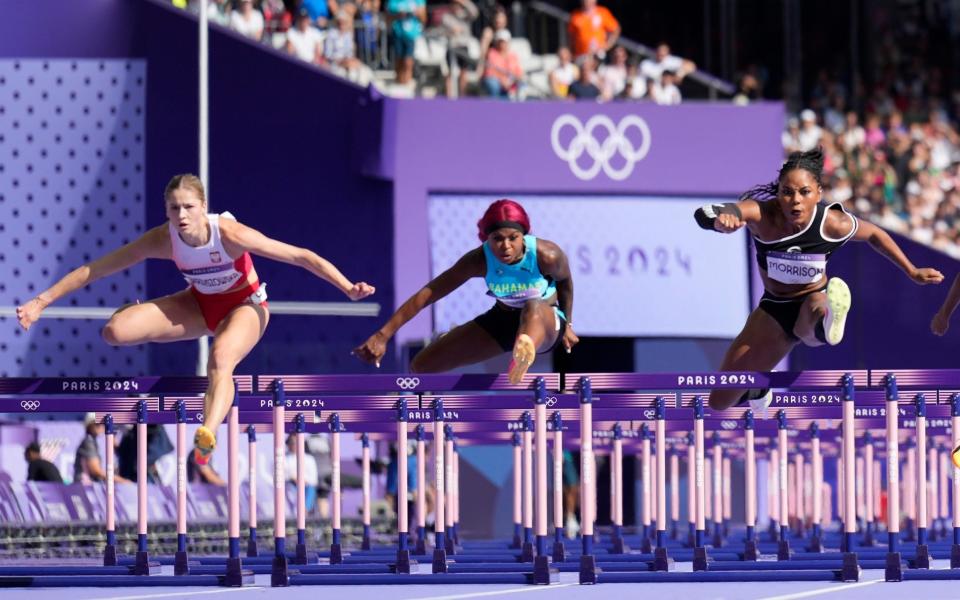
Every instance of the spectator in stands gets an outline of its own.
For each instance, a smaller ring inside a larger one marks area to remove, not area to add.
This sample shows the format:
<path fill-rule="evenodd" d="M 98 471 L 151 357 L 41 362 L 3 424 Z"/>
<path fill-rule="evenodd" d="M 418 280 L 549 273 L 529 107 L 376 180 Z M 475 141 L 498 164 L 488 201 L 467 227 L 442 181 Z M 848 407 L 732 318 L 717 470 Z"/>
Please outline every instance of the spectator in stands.
<path fill-rule="evenodd" d="M 579 79 L 569 86 L 568 97 L 578 100 L 597 100 L 601 99 L 601 91 L 596 84 L 596 66 L 595 59 L 591 56 L 585 56 L 582 60 L 580 67 Z"/>
<path fill-rule="evenodd" d="M 160 483 L 160 478 L 155 464 L 161 457 L 173 451 L 174 448 L 163 426 L 159 425 L 147 425 L 147 480 L 151 483 Z M 131 481 L 135 481 L 138 475 L 137 466 L 137 448 L 138 426 L 132 426 L 123 436 L 117 450 L 118 470 L 122 477 Z"/>
<path fill-rule="evenodd" d="M 359 57 L 366 65 L 373 67 L 378 67 L 377 60 L 378 56 L 381 19 L 381 0 L 363 0 L 357 20 L 360 24 L 357 33 L 357 41 Z"/>
<path fill-rule="evenodd" d="M 643 99 L 649 97 L 649 88 L 647 80 L 640 72 L 638 63 L 632 61 L 627 68 L 627 75 L 625 87 L 621 96 L 626 99 L 635 100 Z"/>
<path fill-rule="evenodd" d="M 781 140 L 786 154 L 788 154 L 799 151 L 800 143 L 800 125 L 799 120 L 795 117 L 791 117 L 788 121 L 787 129 L 781 134 Z"/>
<path fill-rule="evenodd" d="M 611 53 L 611 62 L 600 67 L 599 74 L 599 78 L 602 95 L 604 100 L 611 100 L 621 96 L 626 87 L 628 75 L 627 59 L 628 59 L 626 50 L 621 46 L 616 46 Z"/>
<path fill-rule="evenodd" d="M 305 10 L 308 12 L 312 25 L 322 30 L 326 29 L 332 14 L 329 5 L 329 0 L 300 0 L 300 10 Z"/>
<path fill-rule="evenodd" d="M 242 35 L 251 39 L 258 41 L 262 40 L 265 22 L 262 13 L 254 7 L 252 0 L 240 0 L 238 9 L 231 13 L 230 27 Z"/>
<path fill-rule="evenodd" d="M 229 26 L 231 18 L 230 0 L 210 0 L 207 5 L 207 17 L 210 22 L 223 26 Z"/>
<path fill-rule="evenodd" d="M 195 453 L 189 452 L 187 455 L 186 469 L 187 473 L 187 481 L 193 483 L 202 483 L 224 487 L 226 483 L 219 474 L 213 467 L 211 462 L 201 465 L 196 462 Z"/>
<path fill-rule="evenodd" d="M 557 98 L 566 98 L 571 84 L 579 78 L 579 69 L 572 60 L 572 54 L 569 48 L 565 47 L 561 47 L 558 51 L 559 64 L 549 75 L 549 82 L 552 95 Z"/>
<path fill-rule="evenodd" d="M 746 105 L 755 100 L 761 98 L 761 86 L 758 79 L 752 73 L 746 73 L 739 78 L 738 85 L 738 89 L 733 99 L 733 103 L 740 106 Z"/>
<path fill-rule="evenodd" d="M 362 63 L 357 59 L 354 38 L 353 17 L 346 11 L 341 11 L 336 17 L 336 28 L 328 31 L 324 46 L 324 59 L 326 63 L 332 70 L 353 80 L 357 78 Z"/>
<path fill-rule="evenodd" d="M 27 481 L 33 481 L 63 483 L 63 480 L 57 467 L 49 461 L 41 457 L 41 451 L 38 442 L 33 442 L 25 447 L 24 457 L 28 465 Z"/>
<path fill-rule="evenodd" d="M 306 509 L 308 513 L 314 509 L 317 499 L 319 480 L 317 463 L 313 456 L 306 451 L 306 440 L 305 445 L 303 468 L 305 488 Z M 285 469 L 288 484 L 296 488 L 297 478 L 297 465 L 296 434 L 290 434 L 286 440 L 287 450 L 285 461 Z"/>
<path fill-rule="evenodd" d="M 650 88 L 650 96 L 653 101 L 661 105 L 677 105 L 681 103 L 682 97 L 679 89 L 676 84 L 676 76 L 674 72 L 669 70 L 664 70 L 661 75 L 659 81 L 655 81 Z"/>
<path fill-rule="evenodd" d="M 455 97 L 465 95 L 467 83 L 468 72 L 476 68 L 478 62 L 472 56 L 479 56 L 479 42 L 472 34 L 472 26 L 479 16 L 479 11 L 472 0 L 453 0 L 447 7 L 441 18 L 441 24 L 448 41 L 447 59 L 449 67 L 449 71 L 446 77 L 446 97 Z M 457 75 L 456 83 L 453 76 L 456 71 Z"/>
<path fill-rule="evenodd" d="M 333 15 L 337 15 L 341 12 L 345 12 L 351 19 L 355 18 L 359 10 L 358 1 L 356 0 L 329 0 L 330 13 Z"/>
<path fill-rule="evenodd" d="M 817 117 L 813 110 L 805 109 L 800 113 L 801 127 L 798 137 L 800 151 L 809 151 L 819 146 L 823 135 L 823 131 L 817 124 Z"/>
<path fill-rule="evenodd" d="M 263 13 L 265 22 L 265 30 L 267 34 L 284 33 L 289 30 L 293 22 L 293 12 L 288 8 L 283 0 L 262 0 L 260 8 Z"/>
<path fill-rule="evenodd" d="M 74 465 L 73 482 L 86 483 L 105 481 L 107 475 L 100 457 L 99 443 L 97 439 L 104 431 L 104 426 L 97 422 L 95 413 L 86 413 L 84 418 L 85 436 L 76 450 Z M 118 475 L 114 477 L 116 482 L 127 482 L 128 480 Z"/>
<path fill-rule="evenodd" d="M 681 82 L 685 76 L 696 70 L 696 65 L 691 61 L 671 54 L 669 45 L 665 43 L 661 43 L 656 47 L 655 56 L 651 59 L 646 59 L 640 63 L 640 73 L 652 82 L 661 82 L 663 71 L 670 71 L 674 73 L 676 83 Z"/>
<path fill-rule="evenodd" d="M 396 64 L 396 82 L 404 86 L 409 85 L 413 82 L 414 52 L 416 41 L 423 35 L 423 26 L 426 21 L 426 7 L 425 0 L 387 0 L 386 8 L 394 39 L 394 48 Z"/>
<path fill-rule="evenodd" d="M 485 68 L 483 78 L 484 87 L 489 96 L 496 98 L 508 98 L 517 93 L 522 82 L 523 73 L 517 54 L 510 49 L 511 34 L 508 30 L 502 29 L 495 34 L 493 44 L 488 51 L 485 61 Z"/>
<path fill-rule="evenodd" d="M 313 19 L 305 8 L 301 8 L 299 12 L 294 26 L 286 32 L 286 51 L 304 61 L 320 65 L 323 61 L 323 34 L 317 29 L 311 25 Z"/>
<path fill-rule="evenodd" d="M 571 15 L 568 27 L 573 53 L 578 63 L 587 55 L 602 57 L 615 45 L 621 31 L 620 25 L 609 10 L 602 6 L 598 6 L 596 0 L 582 0 L 581 9 L 574 11 Z"/>

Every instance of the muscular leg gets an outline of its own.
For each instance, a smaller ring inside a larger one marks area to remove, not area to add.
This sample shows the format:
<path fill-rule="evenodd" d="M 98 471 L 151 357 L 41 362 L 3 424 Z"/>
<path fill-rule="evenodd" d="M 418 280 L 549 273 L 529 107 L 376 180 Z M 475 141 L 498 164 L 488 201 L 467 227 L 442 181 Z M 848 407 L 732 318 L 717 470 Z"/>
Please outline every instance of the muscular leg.
<path fill-rule="evenodd" d="M 189 290 L 184 290 L 179 292 L 140 304 L 129 304 L 122 307 L 115 312 L 102 330 L 102 338 L 111 346 L 124 346 L 141 344 L 147 342 L 170 342 L 195 339 L 207 333 L 207 328 L 199 307 Z"/>
<path fill-rule="evenodd" d="M 504 352 L 492 337 L 478 325 L 472 321 L 454 328 L 430 344 L 416 355 L 411 364 L 411 371 L 415 373 L 433 373 L 449 371 L 455 368 L 483 361 L 501 354 Z"/>
<path fill-rule="evenodd" d="M 720 371 L 769 371 L 787 355 L 796 342 L 788 337 L 777 322 L 768 314 L 758 307 L 750 315 L 742 331 L 732 343 L 723 360 Z M 711 391 L 709 398 L 709 404 L 712 409 L 722 410 L 734 405 L 742 396 L 745 390 L 735 389 L 716 389 Z"/>
<path fill-rule="evenodd" d="M 823 293 L 812 293 L 803 302 L 794 330 L 794 333 L 805 345 L 813 347 L 823 345 L 825 343 L 816 337 L 816 331 L 818 324 L 822 327 L 822 320 L 825 316 L 827 312 L 827 296 Z M 820 334 L 823 335 L 822 329 Z"/>
<path fill-rule="evenodd" d="M 208 386 L 204 400 L 204 420 L 203 427 L 214 433 L 229 412 L 234 396 L 233 372 L 236 366 L 252 349 L 263 335 L 269 319 L 269 313 L 263 307 L 251 304 L 242 304 L 231 311 L 218 326 L 210 352 L 207 367 Z"/>
<path fill-rule="evenodd" d="M 538 352 L 549 349 L 556 341 L 558 333 L 556 329 L 556 316 L 553 306 L 540 300 L 531 300 L 526 303 L 521 311 L 521 321 L 517 336 L 525 334 L 531 337 Z"/>

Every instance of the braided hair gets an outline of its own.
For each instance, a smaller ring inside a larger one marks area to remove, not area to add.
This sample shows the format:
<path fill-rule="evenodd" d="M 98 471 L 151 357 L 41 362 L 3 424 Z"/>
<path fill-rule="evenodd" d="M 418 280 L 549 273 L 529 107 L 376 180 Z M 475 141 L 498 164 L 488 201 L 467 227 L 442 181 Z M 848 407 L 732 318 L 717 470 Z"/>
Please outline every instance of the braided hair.
<path fill-rule="evenodd" d="M 777 179 L 768 183 L 755 186 L 740 195 L 739 200 L 753 199 L 759 201 L 775 200 L 779 194 L 779 185 L 786 174 L 794 170 L 801 169 L 811 173 L 818 185 L 822 185 L 822 173 L 824 165 L 824 157 L 822 148 L 818 148 L 803 152 L 792 152 L 780 168 Z"/>

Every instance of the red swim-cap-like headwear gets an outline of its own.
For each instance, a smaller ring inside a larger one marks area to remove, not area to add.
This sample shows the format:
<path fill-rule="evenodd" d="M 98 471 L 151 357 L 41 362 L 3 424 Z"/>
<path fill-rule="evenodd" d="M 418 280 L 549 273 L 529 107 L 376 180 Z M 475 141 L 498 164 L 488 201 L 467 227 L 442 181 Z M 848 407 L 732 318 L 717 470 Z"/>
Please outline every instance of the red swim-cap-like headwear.
<path fill-rule="evenodd" d="M 519 230 L 526 234 L 531 230 L 529 218 L 523 207 L 515 201 L 508 199 L 501 199 L 492 203 L 478 222 L 478 236 L 481 241 L 485 241 L 490 233 L 500 228 L 511 227 Z"/>

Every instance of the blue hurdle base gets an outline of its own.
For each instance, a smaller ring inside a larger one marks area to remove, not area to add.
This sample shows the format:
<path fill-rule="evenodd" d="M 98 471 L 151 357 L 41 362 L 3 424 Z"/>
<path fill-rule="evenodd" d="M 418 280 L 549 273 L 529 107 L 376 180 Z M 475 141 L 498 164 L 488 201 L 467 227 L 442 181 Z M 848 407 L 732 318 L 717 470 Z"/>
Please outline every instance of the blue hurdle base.
<path fill-rule="evenodd" d="M 0 566 L 0 576 L 65 576 L 69 575 L 86 576 L 115 576 L 134 575 L 134 569 L 132 565 L 121 565 L 104 567 L 97 565 L 57 565 L 45 566 L 19 565 L 17 566 Z M 160 565 L 152 562 L 149 566 L 152 573 L 159 573 Z"/>
<path fill-rule="evenodd" d="M 593 584 L 597 583 L 597 579 L 599 572 L 595 556 L 591 555 L 581 555 L 579 563 L 579 584 Z"/>
<path fill-rule="evenodd" d="M 388 574 L 380 575 L 290 575 L 290 585 L 418 585 L 485 584 L 493 583 L 502 584 L 533 584 L 533 573 L 519 573 L 515 574 L 507 573 L 444 573 L 442 574 L 418 575 Z"/>
<path fill-rule="evenodd" d="M 960 568 L 960 545 L 954 543 L 951 549 L 950 560 L 950 565 L 951 569 L 955 569 Z"/>
<path fill-rule="evenodd" d="M 97 576 L 93 575 L 62 575 L 60 576 L 0 576 L 0 587 L 146 587 L 199 586 L 225 586 L 225 575 L 188 576 L 154 575 L 150 576 L 128 575 Z M 242 585 L 254 585 L 254 575 L 251 571 L 244 572 Z"/>
<path fill-rule="evenodd" d="M 605 572 L 600 574 L 598 583 L 672 583 L 687 582 L 692 583 L 715 582 L 759 582 L 802 581 L 841 581 L 841 574 L 837 571 L 801 570 L 803 571 L 758 571 L 722 572 L 700 571 L 689 572 L 649 573 L 638 572 L 620 573 L 611 573 Z"/>
<path fill-rule="evenodd" d="M 759 553 L 756 541 L 751 539 L 744 542 L 744 556 L 743 560 L 748 561 L 757 561 Z"/>
<path fill-rule="evenodd" d="M 913 559 L 908 561 L 908 564 L 911 568 L 930 569 L 930 557 L 928 545 L 924 544 L 916 546 L 916 553 Z"/>
<path fill-rule="evenodd" d="M 909 569 L 902 572 L 902 581 L 945 580 L 960 580 L 960 569 L 950 568 L 952 569 L 931 569 L 927 570 L 913 569 Z"/>

